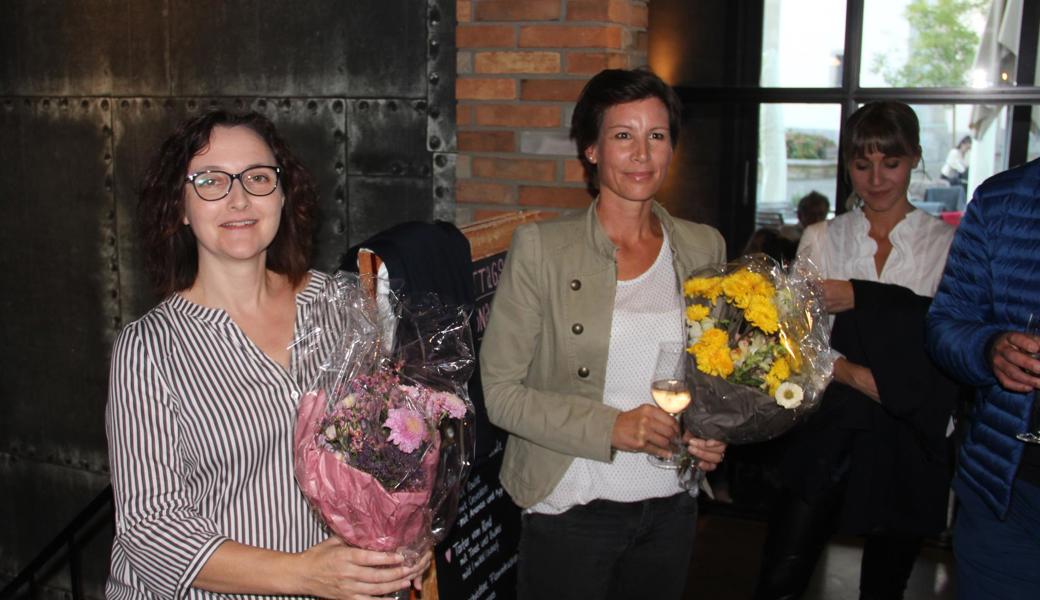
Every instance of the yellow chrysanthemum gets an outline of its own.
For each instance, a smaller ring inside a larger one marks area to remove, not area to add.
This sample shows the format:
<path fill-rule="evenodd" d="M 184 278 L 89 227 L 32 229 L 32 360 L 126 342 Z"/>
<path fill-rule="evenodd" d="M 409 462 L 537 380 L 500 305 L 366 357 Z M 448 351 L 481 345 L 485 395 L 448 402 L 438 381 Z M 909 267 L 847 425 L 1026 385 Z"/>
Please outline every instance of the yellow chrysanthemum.
<path fill-rule="evenodd" d="M 754 296 L 745 310 L 745 319 L 766 334 L 772 334 L 777 332 L 778 328 L 778 314 L 775 306 L 772 301 L 771 297 Z"/>
<path fill-rule="evenodd" d="M 743 269 L 726 276 L 721 283 L 721 289 L 729 301 L 739 308 L 743 309 L 747 307 L 753 291 L 755 287 L 754 274 L 749 271 Z"/>
<path fill-rule="evenodd" d="M 708 298 L 711 302 L 715 301 L 721 292 L 720 286 L 721 278 L 717 277 L 699 277 L 689 279 L 684 282 L 683 291 L 685 296 L 690 297 L 701 297 Z"/>
<path fill-rule="evenodd" d="M 727 377 L 732 373 L 734 368 L 729 349 L 727 336 L 725 332 L 716 328 L 711 328 L 704 332 L 700 339 L 689 349 L 696 359 L 698 370 L 713 376 Z"/>
<path fill-rule="evenodd" d="M 686 318 L 688 322 L 697 322 L 709 315 L 709 307 L 702 305 L 691 305 L 686 308 Z"/>
<path fill-rule="evenodd" d="M 768 387 L 768 391 L 771 396 L 775 394 L 777 388 L 790 377 L 790 368 L 788 362 L 783 358 L 779 358 L 774 361 L 768 373 L 763 377 Z"/>

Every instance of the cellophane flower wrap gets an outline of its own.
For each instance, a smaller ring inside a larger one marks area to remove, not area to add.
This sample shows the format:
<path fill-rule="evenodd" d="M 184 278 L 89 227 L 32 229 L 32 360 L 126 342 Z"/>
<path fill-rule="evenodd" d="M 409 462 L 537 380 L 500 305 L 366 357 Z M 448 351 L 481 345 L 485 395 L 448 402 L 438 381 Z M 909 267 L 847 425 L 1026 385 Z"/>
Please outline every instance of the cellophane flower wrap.
<path fill-rule="evenodd" d="M 687 373 L 693 400 L 682 416 L 686 429 L 698 437 L 736 444 L 766 441 L 781 435 L 814 409 L 831 377 L 834 355 L 829 347 L 830 321 L 824 308 L 820 278 L 810 261 L 798 261 L 789 272 L 765 254 L 752 254 L 725 265 L 709 267 L 692 274 L 684 282 L 689 361 Z"/>
<path fill-rule="evenodd" d="M 469 471 L 474 450 L 473 407 L 464 388 L 475 366 L 468 308 L 443 305 L 432 295 L 400 302 L 391 294 L 373 296 L 374 279 L 341 272 L 334 275 L 321 300 L 333 318 L 327 320 L 337 331 L 330 349 L 317 322 L 300 337 L 307 350 L 326 353 L 317 378 L 299 403 L 294 435 L 294 468 L 299 487 L 330 529 L 350 545 L 370 550 L 396 551 L 413 558 L 443 538 L 454 521 L 461 487 Z"/>

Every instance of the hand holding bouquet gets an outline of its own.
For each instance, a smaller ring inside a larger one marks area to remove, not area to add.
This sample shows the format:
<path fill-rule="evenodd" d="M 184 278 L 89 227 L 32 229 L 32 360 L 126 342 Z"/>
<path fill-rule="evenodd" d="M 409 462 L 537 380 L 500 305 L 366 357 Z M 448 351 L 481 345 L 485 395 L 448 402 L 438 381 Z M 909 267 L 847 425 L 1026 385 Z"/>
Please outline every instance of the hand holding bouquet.
<path fill-rule="evenodd" d="M 316 382 L 299 406 L 295 434 L 295 469 L 300 488 L 333 532 L 351 545 L 371 550 L 396 551 L 415 557 L 444 536 L 454 519 L 460 487 L 465 477 L 473 451 L 472 408 L 465 396 L 464 384 L 472 371 L 473 359 L 466 311 L 437 305 L 429 300 L 418 313 L 396 303 L 392 312 L 381 314 L 356 277 L 337 273 L 335 289 L 330 292 L 330 304 L 342 328 Z"/>
<path fill-rule="evenodd" d="M 831 376 L 833 354 L 829 348 L 830 325 L 823 304 L 819 281 L 810 263 L 799 262 L 790 274 L 765 255 L 757 254 L 742 258 L 725 266 L 708 268 L 692 275 L 684 283 L 690 357 L 694 364 L 688 371 L 694 400 L 684 415 L 684 425 L 697 437 L 735 443 L 749 443 L 771 439 L 786 431 L 815 407 Z"/>

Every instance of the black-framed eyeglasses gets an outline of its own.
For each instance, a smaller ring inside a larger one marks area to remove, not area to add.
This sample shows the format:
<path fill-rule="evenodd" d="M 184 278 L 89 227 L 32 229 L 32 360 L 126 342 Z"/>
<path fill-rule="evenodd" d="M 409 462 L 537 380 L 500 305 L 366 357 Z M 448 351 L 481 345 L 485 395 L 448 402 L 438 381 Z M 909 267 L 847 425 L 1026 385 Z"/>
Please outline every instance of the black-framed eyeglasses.
<path fill-rule="evenodd" d="M 281 167 L 261 165 L 249 168 L 237 174 L 233 174 L 219 170 L 207 170 L 187 175 L 186 180 L 192 183 L 194 190 L 201 199 L 208 201 L 215 201 L 220 200 L 230 194 L 234 181 L 237 179 L 248 194 L 260 197 L 272 194 L 277 189 L 281 171 Z"/>

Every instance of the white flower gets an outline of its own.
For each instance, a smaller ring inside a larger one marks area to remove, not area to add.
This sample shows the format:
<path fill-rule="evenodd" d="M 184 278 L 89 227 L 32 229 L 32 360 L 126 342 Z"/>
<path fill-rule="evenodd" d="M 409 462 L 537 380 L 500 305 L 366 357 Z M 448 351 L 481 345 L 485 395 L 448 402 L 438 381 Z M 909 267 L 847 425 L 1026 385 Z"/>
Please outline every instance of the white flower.
<path fill-rule="evenodd" d="M 690 322 L 689 325 L 689 333 L 688 338 L 689 346 L 697 342 L 703 334 L 703 330 L 701 324 L 697 322 Z"/>
<path fill-rule="evenodd" d="M 356 402 L 356 396 L 352 393 L 344 397 L 340 402 L 343 408 L 349 409 L 353 407 Z"/>
<path fill-rule="evenodd" d="M 334 425 L 329 425 L 324 432 L 325 438 L 330 441 L 335 440 L 337 436 L 336 429 Z"/>
<path fill-rule="evenodd" d="M 784 382 L 779 385 L 774 395 L 776 402 L 785 409 L 792 409 L 798 407 L 801 403 L 803 399 L 803 390 L 799 385 L 789 382 Z"/>

